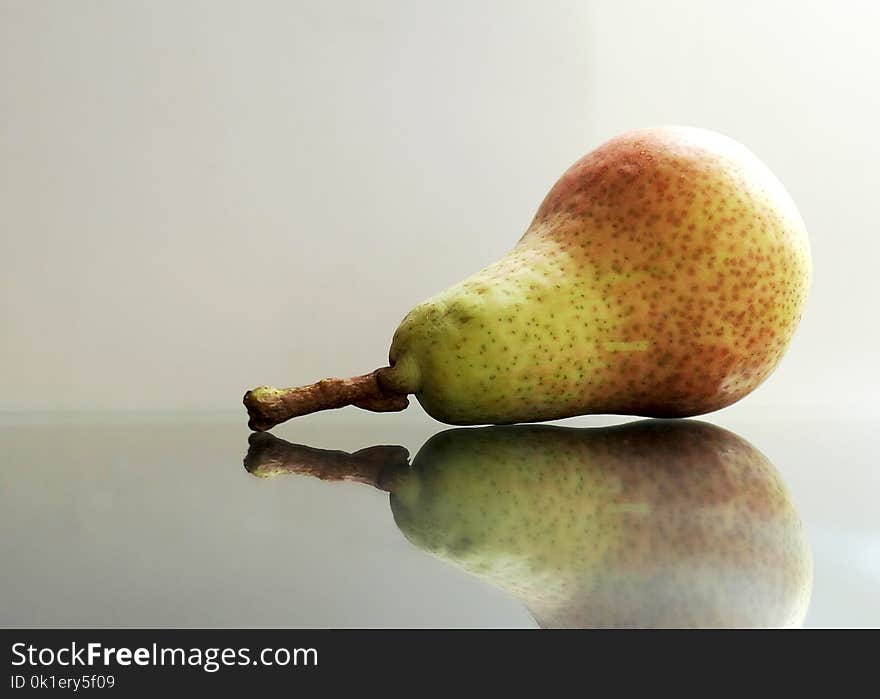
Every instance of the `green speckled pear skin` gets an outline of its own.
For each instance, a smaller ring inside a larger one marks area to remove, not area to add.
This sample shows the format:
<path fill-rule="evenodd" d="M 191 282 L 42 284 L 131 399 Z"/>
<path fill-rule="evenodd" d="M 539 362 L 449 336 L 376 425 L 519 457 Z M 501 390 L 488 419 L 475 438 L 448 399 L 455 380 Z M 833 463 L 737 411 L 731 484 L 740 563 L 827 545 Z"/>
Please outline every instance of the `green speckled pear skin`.
<path fill-rule="evenodd" d="M 426 411 L 439 421 L 460 425 L 535 422 L 597 412 L 679 418 L 724 408 L 749 393 L 773 372 L 796 330 L 810 286 L 811 262 L 806 230 L 793 202 L 773 174 L 747 148 L 719 134 L 692 128 L 666 127 L 632 131 L 609 141 L 574 164 L 549 192 L 524 236 L 506 257 L 412 309 L 395 333 L 390 352 L 390 368 L 380 370 L 380 383 L 391 390 L 414 393 Z"/>
<path fill-rule="evenodd" d="M 448 430 L 432 437 L 419 452 L 410 471 L 397 475 L 390 489 L 394 520 L 407 538 L 418 547 L 522 599 L 542 627 L 789 627 L 803 623 L 812 589 L 812 559 L 802 524 L 777 471 L 759 451 L 736 435 L 715 426 L 693 421 L 648 420 L 610 428 L 576 429 L 547 426 L 516 426 Z"/>

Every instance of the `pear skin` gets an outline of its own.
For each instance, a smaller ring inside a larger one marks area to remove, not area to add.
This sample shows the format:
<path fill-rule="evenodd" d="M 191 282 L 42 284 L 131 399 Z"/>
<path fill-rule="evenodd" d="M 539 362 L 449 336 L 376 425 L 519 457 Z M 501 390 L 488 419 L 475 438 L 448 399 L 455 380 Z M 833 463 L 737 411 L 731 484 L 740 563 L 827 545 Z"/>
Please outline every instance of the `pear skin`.
<path fill-rule="evenodd" d="M 388 367 L 354 379 L 332 379 L 296 389 L 259 388 L 244 396 L 253 429 L 266 429 L 291 416 L 351 404 L 373 410 L 401 410 L 412 393 L 431 416 L 445 423 L 463 425 L 533 422 L 597 413 L 671 417 L 692 416 L 718 410 L 746 396 L 770 375 L 788 347 L 802 314 L 811 281 L 811 260 L 806 228 L 791 198 L 770 170 L 742 145 L 718 133 L 687 127 L 659 127 L 628 132 L 604 144 L 575 163 L 550 190 L 525 234 L 504 258 L 413 308 L 393 336 Z"/>

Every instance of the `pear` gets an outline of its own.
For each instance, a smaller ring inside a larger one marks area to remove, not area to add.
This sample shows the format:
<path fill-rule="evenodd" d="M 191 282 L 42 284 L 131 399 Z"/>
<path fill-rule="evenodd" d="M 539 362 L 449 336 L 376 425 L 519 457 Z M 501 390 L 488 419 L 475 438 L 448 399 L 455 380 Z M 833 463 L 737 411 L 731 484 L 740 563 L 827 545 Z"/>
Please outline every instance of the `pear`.
<path fill-rule="evenodd" d="M 812 590 L 812 559 L 802 523 L 779 474 L 763 454 L 743 439 L 719 427 L 695 421 L 647 420 L 615 427 L 583 429 L 528 425 L 446 430 L 430 438 L 407 468 L 403 447 L 376 447 L 353 454 L 325 452 L 287 443 L 267 434 L 254 434 L 245 464 L 251 473 L 265 477 L 286 473 L 303 473 L 329 480 L 356 480 L 389 491 L 394 520 L 407 539 L 421 549 L 472 574 L 522 600 L 541 627 L 788 627 L 803 624 Z"/>
<path fill-rule="evenodd" d="M 244 395 L 252 429 L 264 430 L 296 415 L 353 404 L 369 410 L 390 411 L 406 408 L 411 393 L 436 420 L 458 425 L 534 422 L 597 413 L 682 417 L 707 413 L 734 403 L 762 383 L 778 364 L 798 325 L 811 282 L 811 261 L 806 229 L 794 203 L 770 170 L 742 145 L 717 133 L 683 126 L 630 131 L 605 143 L 575 163 L 550 190 L 522 238 L 504 258 L 417 306 L 405 317 L 393 336 L 388 367 L 351 379 L 330 379 L 295 389 L 256 388 Z"/>

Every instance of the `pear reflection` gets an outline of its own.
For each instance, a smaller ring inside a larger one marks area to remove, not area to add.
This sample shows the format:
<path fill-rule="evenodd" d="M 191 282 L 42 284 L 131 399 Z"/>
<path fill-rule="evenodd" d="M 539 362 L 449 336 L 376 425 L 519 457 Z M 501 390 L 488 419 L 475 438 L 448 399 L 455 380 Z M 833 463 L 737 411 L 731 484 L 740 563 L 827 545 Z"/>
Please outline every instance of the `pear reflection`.
<path fill-rule="evenodd" d="M 764 455 L 740 437 L 710 424 L 687 420 L 646 420 L 614 427 L 582 429 L 529 425 L 446 430 L 428 439 L 410 465 L 403 447 L 374 447 L 351 454 L 292 445 L 265 433 L 253 434 L 245 468 L 258 477 L 300 472 L 330 480 L 356 480 L 389 491 L 394 520 L 406 538 L 418 547 L 522 599 L 541 627 L 781 627 L 801 625 L 807 610 L 812 584 L 812 561 L 803 528 L 779 474 Z"/>

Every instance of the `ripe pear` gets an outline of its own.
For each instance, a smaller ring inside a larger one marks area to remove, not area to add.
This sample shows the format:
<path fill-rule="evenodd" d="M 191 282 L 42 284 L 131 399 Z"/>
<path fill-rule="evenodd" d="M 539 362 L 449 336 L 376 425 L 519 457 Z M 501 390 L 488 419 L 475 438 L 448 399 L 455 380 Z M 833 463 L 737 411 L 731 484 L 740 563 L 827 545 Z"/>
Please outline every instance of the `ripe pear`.
<path fill-rule="evenodd" d="M 648 420 L 609 428 L 580 429 L 530 425 L 447 430 L 430 438 L 407 468 L 403 447 L 376 447 L 353 454 L 315 450 L 283 442 L 270 435 L 253 435 L 245 466 L 257 476 L 304 473 L 330 480 L 357 480 L 390 491 L 390 504 L 397 527 L 415 546 L 521 599 L 541 627 L 784 627 L 801 625 L 808 607 L 812 585 L 812 558 L 801 521 L 780 477 L 767 458 L 745 440 L 719 427 L 695 421 Z"/>
<path fill-rule="evenodd" d="M 536 422 L 584 414 L 604 413 L 667 417 L 693 416 L 720 409 L 742 398 L 767 378 L 780 360 L 799 322 L 811 282 L 811 259 L 805 226 L 791 198 L 770 170 L 744 146 L 720 134 L 694 128 L 664 127 L 630 131 L 605 143 L 572 165 L 550 190 L 522 238 L 504 258 L 420 304 L 405 317 L 393 336 L 388 367 L 351 379 L 330 379 L 295 389 L 256 388 L 245 395 L 252 429 L 263 430 L 296 415 L 352 404 L 377 411 L 402 410 L 413 393 L 431 417 L 456 425 Z"/>

